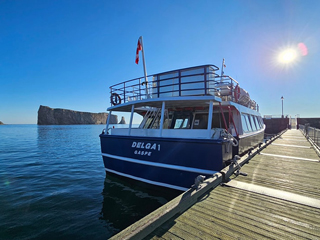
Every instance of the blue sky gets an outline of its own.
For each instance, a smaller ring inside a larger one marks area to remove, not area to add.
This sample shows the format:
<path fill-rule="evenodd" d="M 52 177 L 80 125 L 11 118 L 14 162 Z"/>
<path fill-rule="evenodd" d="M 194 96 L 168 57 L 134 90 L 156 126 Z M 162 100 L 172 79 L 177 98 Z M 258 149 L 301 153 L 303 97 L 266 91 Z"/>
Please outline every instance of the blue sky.
<path fill-rule="evenodd" d="M 9 124 L 35 124 L 37 120 L 37 112 L 40 105 L 90 112 L 103 112 L 110 106 L 109 86 L 119 82 L 143 76 L 142 64 L 136 65 L 134 61 L 138 37 L 143 35 L 146 61 L 148 74 L 205 64 L 213 64 L 219 67 L 224 57 L 227 65 L 225 73 L 235 78 L 240 84 L 260 106 L 261 115 L 281 115 L 281 96 L 284 96 L 284 114 L 294 116 L 299 113 L 301 117 L 320 117 L 320 109 L 318 105 L 320 101 L 320 82 L 318 78 L 320 57 L 320 0 L 277 0 L 173 1 L 151 1 L 66 0 L 48 1 L 44 0 L 12 1 L 0 0 L 0 121 Z M 287 65 L 279 63 L 276 58 L 280 51 L 288 47 L 295 47 L 302 42 L 308 49 L 308 54 Z"/>

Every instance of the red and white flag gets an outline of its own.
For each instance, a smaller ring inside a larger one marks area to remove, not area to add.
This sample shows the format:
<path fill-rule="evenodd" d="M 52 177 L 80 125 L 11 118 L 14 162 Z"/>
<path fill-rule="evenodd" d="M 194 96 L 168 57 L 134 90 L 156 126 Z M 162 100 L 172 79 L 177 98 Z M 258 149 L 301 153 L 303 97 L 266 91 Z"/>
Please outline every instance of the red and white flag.
<path fill-rule="evenodd" d="M 135 63 L 138 64 L 139 60 L 139 51 L 143 50 L 142 49 L 142 46 L 140 41 L 140 37 L 138 40 L 136 54 L 136 58 Z"/>

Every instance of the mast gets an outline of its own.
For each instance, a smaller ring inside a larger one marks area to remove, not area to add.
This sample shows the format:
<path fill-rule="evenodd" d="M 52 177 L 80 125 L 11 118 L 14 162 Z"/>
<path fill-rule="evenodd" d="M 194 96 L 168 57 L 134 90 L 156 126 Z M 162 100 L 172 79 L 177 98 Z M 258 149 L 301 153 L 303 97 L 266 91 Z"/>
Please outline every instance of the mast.
<path fill-rule="evenodd" d="M 221 83 L 222 81 L 222 77 L 224 74 L 224 67 L 226 67 L 225 63 L 225 59 L 223 58 L 221 70 L 220 81 Z"/>
<path fill-rule="evenodd" d="M 146 67 L 144 52 L 143 38 L 141 35 L 139 39 L 140 40 L 142 48 L 142 57 L 143 61 L 144 75 L 146 87 L 146 92 L 147 98 L 149 98 L 148 89 L 148 81 Z"/>

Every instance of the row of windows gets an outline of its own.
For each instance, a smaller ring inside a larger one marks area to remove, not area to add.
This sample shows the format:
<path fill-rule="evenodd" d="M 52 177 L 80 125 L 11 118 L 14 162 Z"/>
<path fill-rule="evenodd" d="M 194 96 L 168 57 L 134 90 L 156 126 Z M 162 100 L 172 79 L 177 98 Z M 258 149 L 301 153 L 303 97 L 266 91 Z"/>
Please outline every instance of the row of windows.
<path fill-rule="evenodd" d="M 194 113 L 190 112 L 165 112 L 165 119 L 163 125 L 163 129 L 207 129 L 208 121 L 208 113 Z M 244 132 L 249 132 L 256 131 L 263 128 L 263 121 L 261 117 L 243 113 L 242 112 L 241 117 L 242 127 Z M 149 128 L 158 129 L 160 126 L 160 113 L 156 117 L 150 116 L 146 121 L 143 128 Z M 215 112 L 217 113 L 213 113 L 212 120 L 212 125 L 211 123 L 212 128 L 220 128 L 224 127 L 224 121 L 222 117 L 221 113 Z M 227 124 L 227 128 L 229 128 L 229 114 L 224 112 L 224 119 Z"/>
<path fill-rule="evenodd" d="M 256 131 L 263 128 L 263 122 L 261 117 L 247 114 L 242 113 L 241 115 L 242 125 L 243 131 L 246 132 Z"/>

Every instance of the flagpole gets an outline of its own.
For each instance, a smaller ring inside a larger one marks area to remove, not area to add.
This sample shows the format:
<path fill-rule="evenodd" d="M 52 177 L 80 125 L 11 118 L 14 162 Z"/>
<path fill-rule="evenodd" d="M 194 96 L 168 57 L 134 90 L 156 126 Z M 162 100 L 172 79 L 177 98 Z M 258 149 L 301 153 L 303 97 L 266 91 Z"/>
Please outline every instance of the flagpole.
<path fill-rule="evenodd" d="M 140 38 L 139 37 L 141 43 L 142 49 L 142 57 L 143 61 L 144 75 L 146 87 L 146 92 L 147 98 L 149 98 L 148 89 L 148 81 L 146 67 L 144 53 L 143 37 L 141 35 Z"/>
<path fill-rule="evenodd" d="M 222 82 L 222 76 L 224 75 L 224 71 L 223 71 L 225 63 L 225 59 L 223 58 L 222 64 L 221 73 L 220 82 Z"/>

